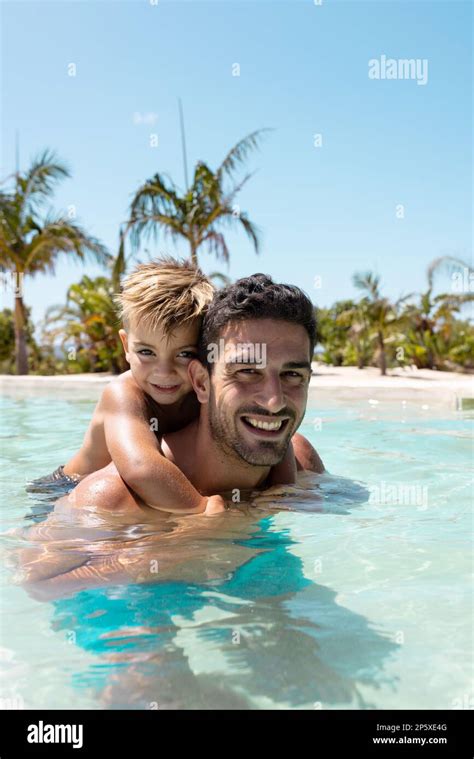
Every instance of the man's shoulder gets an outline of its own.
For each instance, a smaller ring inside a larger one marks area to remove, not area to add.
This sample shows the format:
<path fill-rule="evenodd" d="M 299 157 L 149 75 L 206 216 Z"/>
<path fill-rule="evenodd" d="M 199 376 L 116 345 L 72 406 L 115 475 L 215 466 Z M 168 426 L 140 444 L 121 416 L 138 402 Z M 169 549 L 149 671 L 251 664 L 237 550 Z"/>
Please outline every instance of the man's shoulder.
<path fill-rule="evenodd" d="M 304 436 L 299 433 L 295 433 L 292 440 L 297 467 L 299 471 L 303 470 L 312 471 L 316 473 L 323 473 L 325 468 L 321 458 L 311 443 Z"/>

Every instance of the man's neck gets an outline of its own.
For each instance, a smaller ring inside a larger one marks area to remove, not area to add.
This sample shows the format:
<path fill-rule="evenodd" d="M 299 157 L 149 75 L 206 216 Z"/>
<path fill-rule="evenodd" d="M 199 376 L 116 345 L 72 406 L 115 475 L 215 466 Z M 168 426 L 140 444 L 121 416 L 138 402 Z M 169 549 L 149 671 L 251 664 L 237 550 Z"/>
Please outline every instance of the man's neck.
<path fill-rule="evenodd" d="M 261 486 L 266 480 L 271 469 L 270 466 L 256 466 L 247 463 L 231 450 L 227 451 L 222 449 L 212 437 L 206 423 L 202 418 L 193 422 L 185 428 L 166 437 L 167 448 L 171 453 L 171 457 L 164 451 L 185 474 L 192 483 L 201 493 L 208 495 L 236 490 L 252 490 Z"/>

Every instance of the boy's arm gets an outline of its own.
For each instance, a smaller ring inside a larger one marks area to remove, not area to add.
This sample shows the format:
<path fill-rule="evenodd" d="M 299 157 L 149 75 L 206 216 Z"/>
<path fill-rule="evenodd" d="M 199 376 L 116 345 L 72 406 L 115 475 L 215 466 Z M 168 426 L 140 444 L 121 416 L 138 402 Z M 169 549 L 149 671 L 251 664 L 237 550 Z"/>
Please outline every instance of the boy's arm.
<path fill-rule="evenodd" d="M 163 511 L 180 514 L 203 513 L 209 500 L 197 491 L 178 467 L 163 456 L 154 433 L 150 427 L 145 400 L 141 392 L 118 383 L 109 385 L 103 392 L 104 429 L 107 446 L 111 457 L 120 475 L 125 482 L 148 506 Z"/>

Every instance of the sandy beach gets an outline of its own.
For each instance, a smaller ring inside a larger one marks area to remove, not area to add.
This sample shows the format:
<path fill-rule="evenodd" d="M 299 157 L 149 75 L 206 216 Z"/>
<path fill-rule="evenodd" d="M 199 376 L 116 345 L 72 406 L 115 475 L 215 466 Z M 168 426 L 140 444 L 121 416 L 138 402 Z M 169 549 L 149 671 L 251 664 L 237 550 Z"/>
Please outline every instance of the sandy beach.
<path fill-rule="evenodd" d="M 413 401 L 421 403 L 439 403 L 449 405 L 455 408 L 461 408 L 463 401 L 474 398 L 474 375 L 413 368 L 388 370 L 387 376 L 381 376 L 379 369 L 372 367 L 361 369 L 354 367 L 335 367 L 313 362 L 313 376 L 310 384 L 311 392 L 319 394 L 324 398 L 333 392 L 335 398 L 342 400 L 356 399 L 399 400 Z"/>
<path fill-rule="evenodd" d="M 459 408 L 464 399 L 474 399 L 474 375 L 430 370 L 402 369 L 390 370 L 384 378 L 377 368 L 370 367 L 360 370 L 355 367 L 338 367 L 312 362 L 313 374 L 310 385 L 310 394 L 318 397 L 342 401 L 353 399 L 402 400 L 448 404 L 455 408 Z M 98 398 L 104 386 L 112 379 L 113 375 L 106 373 L 44 376 L 24 376 L 0 375 L 0 394 L 15 398 L 38 397 L 49 397 L 79 400 L 94 400 Z"/>

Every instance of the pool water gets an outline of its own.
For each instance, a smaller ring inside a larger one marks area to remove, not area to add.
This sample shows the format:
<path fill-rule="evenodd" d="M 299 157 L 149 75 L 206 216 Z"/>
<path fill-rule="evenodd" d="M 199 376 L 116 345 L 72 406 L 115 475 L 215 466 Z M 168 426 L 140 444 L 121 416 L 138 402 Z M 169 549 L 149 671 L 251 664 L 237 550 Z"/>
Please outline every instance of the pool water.
<path fill-rule="evenodd" d="M 5 565 L 1 574 L 2 626 L 2 681 L 0 700 L 2 708 L 269 709 L 472 709 L 472 600 L 470 580 L 472 545 L 472 411 L 456 411 L 427 403 L 358 400 L 350 404 L 315 397 L 310 403 L 301 431 L 313 441 L 330 474 L 302 476 L 298 491 L 252 509 L 240 507 L 220 518 L 184 517 L 171 521 L 166 530 L 149 525 L 103 525 L 97 519 L 80 528 L 73 550 L 89 550 L 92 562 L 122 547 L 138 561 L 157 561 L 157 577 L 128 585 L 125 581 L 73 588 L 40 600 L 12 581 L 12 557 L 25 542 L 25 527 L 33 525 L 32 510 L 45 510 L 46 504 L 24 491 L 27 480 L 51 472 L 78 448 L 94 404 L 49 398 L 3 399 L 0 412 L 3 420 L 1 483 Z"/>

